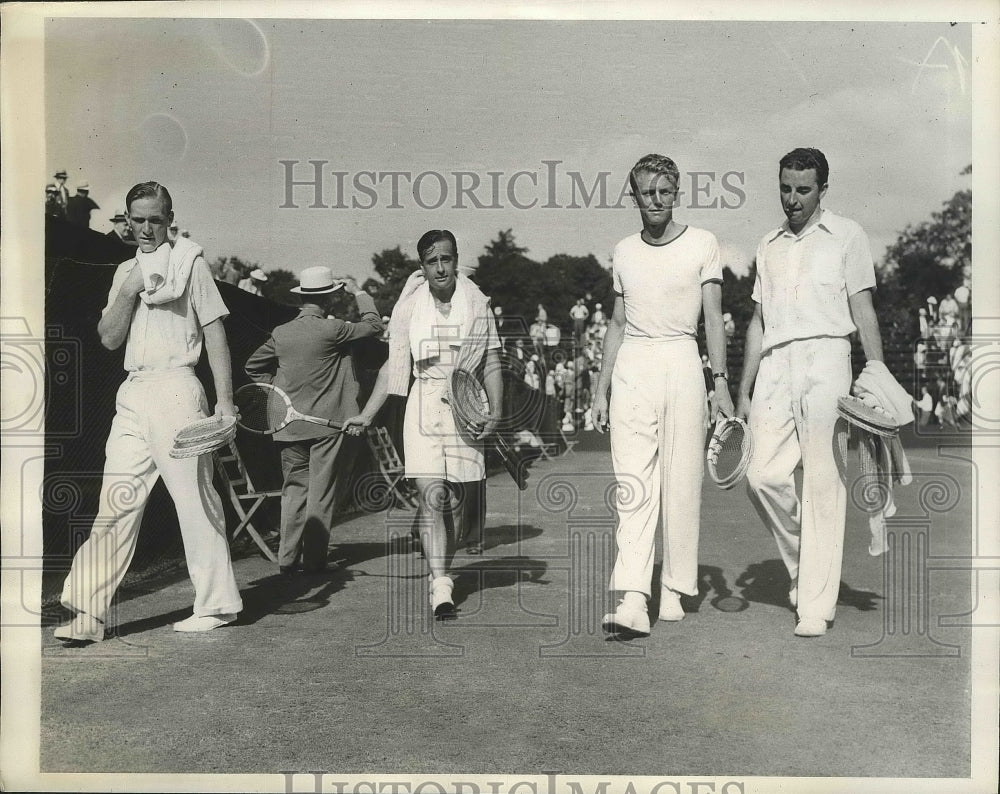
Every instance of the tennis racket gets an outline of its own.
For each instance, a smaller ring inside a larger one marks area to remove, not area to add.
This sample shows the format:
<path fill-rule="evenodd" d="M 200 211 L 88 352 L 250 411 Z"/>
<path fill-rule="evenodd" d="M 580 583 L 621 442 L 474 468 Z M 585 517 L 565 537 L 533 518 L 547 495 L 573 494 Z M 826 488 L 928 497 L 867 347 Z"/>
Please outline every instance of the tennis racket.
<path fill-rule="evenodd" d="M 206 418 L 200 419 L 183 427 L 175 434 L 173 446 L 169 453 L 170 457 L 177 459 L 193 457 L 212 452 L 228 444 L 236 437 L 236 418 L 231 416 L 213 416 Z"/>
<path fill-rule="evenodd" d="M 490 414 L 488 397 L 482 385 L 473 373 L 463 368 L 455 368 L 450 379 L 448 401 L 451 406 L 457 427 L 462 435 L 479 434 L 490 419 Z M 521 491 L 527 489 L 527 478 L 525 463 L 499 432 L 494 431 L 489 438 L 489 443 L 496 449 L 506 470 Z"/>
<path fill-rule="evenodd" d="M 839 415 L 851 424 L 858 428 L 883 437 L 890 438 L 898 435 L 899 425 L 892 416 L 883 410 L 879 410 L 868 405 L 859 398 L 850 395 L 838 398 L 837 410 Z"/>
<path fill-rule="evenodd" d="M 735 417 L 725 417 L 718 421 L 709 443 L 706 456 L 708 472 L 713 482 L 723 490 L 731 489 L 744 477 L 748 468 L 753 449 L 752 435 L 745 421 Z"/>
<path fill-rule="evenodd" d="M 243 386 L 234 393 L 234 402 L 239 412 L 238 425 L 243 429 L 259 435 L 270 435 L 282 429 L 292 422 L 298 420 L 338 429 L 343 428 L 341 423 L 320 417 L 302 414 L 294 408 L 288 395 L 280 388 L 268 383 L 254 383 Z"/>

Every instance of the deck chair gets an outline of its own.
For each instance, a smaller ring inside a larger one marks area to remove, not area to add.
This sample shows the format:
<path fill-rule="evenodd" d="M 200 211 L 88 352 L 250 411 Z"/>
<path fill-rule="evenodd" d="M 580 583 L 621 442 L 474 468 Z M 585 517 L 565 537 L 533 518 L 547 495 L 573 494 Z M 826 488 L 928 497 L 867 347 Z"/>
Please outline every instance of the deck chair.
<path fill-rule="evenodd" d="M 215 453 L 215 464 L 218 473 L 226 485 L 229 498 L 240 520 L 232 536 L 234 541 L 245 530 L 268 559 L 273 562 L 277 562 L 277 557 L 250 522 L 256 512 L 267 499 L 281 496 L 281 489 L 263 490 L 255 489 L 238 450 L 235 441 L 231 441 L 228 446 L 220 449 Z"/>
<path fill-rule="evenodd" d="M 579 442 L 579 438 L 571 438 L 578 432 L 575 430 L 568 433 L 563 431 L 561 421 L 559 427 L 559 433 L 565 448 L 563 455 L 574 454 L 574 448 Z"/>
<path fill-rule="evenodd" d="M 403 505 L 413 508 L 418 507 L 413 487 L 405 478 L 404 467 L 389 433 L 385 426 L 368 426 L 366 433 L 366 438 L 380 471 L 395 496 Z"/>

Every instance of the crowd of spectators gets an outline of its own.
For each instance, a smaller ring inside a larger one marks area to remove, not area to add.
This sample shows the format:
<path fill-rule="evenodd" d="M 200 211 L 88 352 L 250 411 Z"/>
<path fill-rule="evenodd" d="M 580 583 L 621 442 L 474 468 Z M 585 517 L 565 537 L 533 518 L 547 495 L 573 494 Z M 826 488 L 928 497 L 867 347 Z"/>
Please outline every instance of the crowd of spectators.
<path fill-rule="evenodd" d="M 953 430 L 967 427 L 971 421 L 971 348 L 969 342 L 971 327 L 971 290 L 963 285 L 939 300 L 933 296 L 927 298 L 926 307 L 918 308 L 919 337 L 917 341 L 914 356 L 918 393 L 915 397 L 918 427 L 934 425 Z"/>

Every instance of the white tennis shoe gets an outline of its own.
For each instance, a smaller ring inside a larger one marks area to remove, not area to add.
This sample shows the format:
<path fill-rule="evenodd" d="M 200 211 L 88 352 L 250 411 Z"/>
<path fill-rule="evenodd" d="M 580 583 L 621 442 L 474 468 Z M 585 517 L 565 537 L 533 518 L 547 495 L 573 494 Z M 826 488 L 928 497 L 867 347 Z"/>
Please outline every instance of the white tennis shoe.
<path fill-rule="evenodd" d="M 645 607 L 632 604 L 623 599 L 619 604 L 615 612 L 605 615 L 601 625 L 604 632 L 614 635 L 635 636 L 648 636 L 650 632 L 650 624 L 648 611 Z"/>

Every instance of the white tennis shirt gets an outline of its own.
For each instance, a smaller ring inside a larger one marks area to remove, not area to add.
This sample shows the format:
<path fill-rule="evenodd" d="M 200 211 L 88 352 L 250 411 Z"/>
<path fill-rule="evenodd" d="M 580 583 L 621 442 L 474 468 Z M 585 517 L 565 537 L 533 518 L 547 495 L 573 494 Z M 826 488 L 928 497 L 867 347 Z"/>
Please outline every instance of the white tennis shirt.
<path fill-rule="evenodd" d="M 845 337 L 856 331 L 847 298 L 865 289 L 876 287 L 874 265 L 867 236 L 859 224 L 824 209 L 818 219 L 796 236 L 786 223 L 768 233 L 759 244 L 756 256 L 757 273 L 752 298 L 761 305 L 764 323 L 763 352 L 789 341 L 827 336 Z"/>
<path fill-rule="evenodd" d="M 618 242 L 613 251 L 613 290 L 622 295 L 626 318 L 625 336 L 656 339 L 695 337 L 702 306 L 702 284 L 711 281 L 722 282 L 722 269 L 717 238 L 706 230 L 688 226 L 680 235 L 664 245 L 653 245 L 645 242 L 639 232 Z"/>

